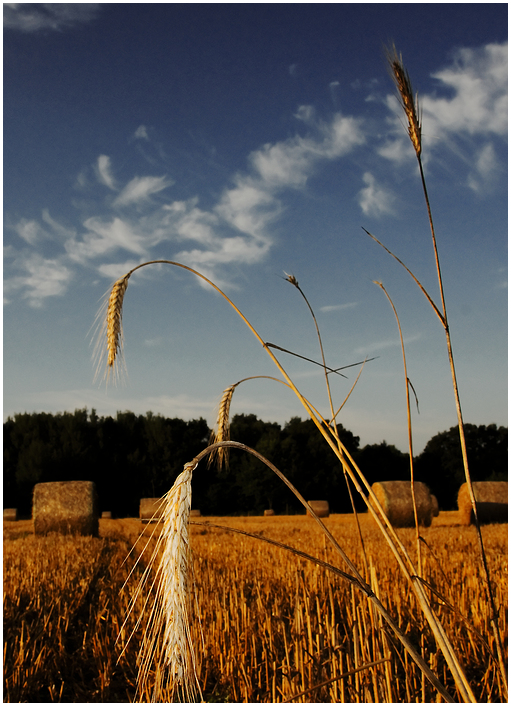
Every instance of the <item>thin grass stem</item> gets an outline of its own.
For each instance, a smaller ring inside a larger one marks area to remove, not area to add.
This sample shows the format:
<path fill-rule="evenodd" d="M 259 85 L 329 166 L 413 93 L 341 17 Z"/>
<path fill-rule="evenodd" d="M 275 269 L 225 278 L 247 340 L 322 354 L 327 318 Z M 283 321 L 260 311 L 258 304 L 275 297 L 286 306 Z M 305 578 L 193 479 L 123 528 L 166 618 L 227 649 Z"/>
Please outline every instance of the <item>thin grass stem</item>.
<path fill-rule="evenodd" d="M 382 290 L 386 296 L 390 304 L 397 322 L 400 340 L 404 371 L 406 395 L 407 426 L 408 432 L 409 460 L 410 468 L 411 488 L 416 534 L 418 576 L 423 576 L 422 567 L 421 548 L 419 524 L 415 491 L 415 480 L 413 454 L 413 443 L 412 426 L 410 402 L 410 381 L 408 375 L 404 341 L 400 322 L 398 314 L 394 304 L 390 296 L 382 282 L 374 281 Z"/>

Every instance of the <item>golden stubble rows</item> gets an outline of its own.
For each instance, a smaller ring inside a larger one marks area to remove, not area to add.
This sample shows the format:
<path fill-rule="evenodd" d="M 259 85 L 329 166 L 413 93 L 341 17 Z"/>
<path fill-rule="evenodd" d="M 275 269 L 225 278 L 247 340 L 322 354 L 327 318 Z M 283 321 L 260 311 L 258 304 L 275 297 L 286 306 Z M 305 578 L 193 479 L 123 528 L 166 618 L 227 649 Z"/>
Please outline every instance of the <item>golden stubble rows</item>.
<path fill-rule="evenodd" d="M 434 702 L 434 690 L 357 593 L 340 578 L 285 551 L 246 536 L 227 531 L 226 526 L 281 541 L 335 563 L 335 558 L 310 517 L 205 518 L 190 527 L 192 608 L 191 621 L 199 683 L 206 700 L 248 702 Z M 144 560 L 136 562 L 147 536 L 126 562 L 126 555 L 143 528 L 137 520 L 101 521 L 101 539 L 62 537 L 35 538 L 29 534 L 11 538 L 8 530 L 4 540 L 5 700 L 91 701 L 106 702 L 134 700 L 136 691 L 137 658 L 146 623 L 135 626 L 145 595 L 135 595 L 136 579 L 143 572 Z M 439 595 L 433 602 L 467 670 L 472 687 L 480 701 L 500 701 L 498 671 L 477 631 L 490 640 L 489 619 L 476 560 L 477 547 L 473 528 L 456 525 L 456 513 L 444 513 L 422 532 L 427 545 L 426 579 Z M 362 515 L 362 529 L 370 558 L 371 584 L 408 636 L 423 650 L 427 660 L 455 694 L 454 687 L 430 633 L 388 549 L 368 517 Z M 484 526 L 503 634 L 507 634 L 507 525 Z M 361 565 L 358 541 L 351 516 L 332 516 L 326 521 L 355 563 Z M 413 553 L 414 529 L 398 532 Z M 121 628 L 131 599 L 137 603 L 132 618 Z M 133 566 L 136 575 L 122 588 Z M 147 692 L 157 675 L 148 674 Z M 473 629 L 467 628 L 460 614 L 468 618 Z"/>

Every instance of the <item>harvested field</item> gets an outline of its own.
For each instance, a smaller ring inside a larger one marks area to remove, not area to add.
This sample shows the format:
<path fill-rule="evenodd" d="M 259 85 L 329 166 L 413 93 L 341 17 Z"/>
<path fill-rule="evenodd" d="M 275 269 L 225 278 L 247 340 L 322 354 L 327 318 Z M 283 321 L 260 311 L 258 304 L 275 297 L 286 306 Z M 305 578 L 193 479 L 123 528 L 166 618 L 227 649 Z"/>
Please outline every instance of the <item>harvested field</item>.
<path fill-rule="evenodd" d="M 201 618 L 193 621 L 200 682 L 206 701 L 263 702 L 435 702 L 434 690 L 387 632 L 381 631 L 379 620 L 348 582 L 293 554 L 247 536 L 228 531 L 227 527 L 286 543 L 341 567 L 313 520 L 303 515 L 229 518 L 202 517 L 192 520 L 191 537 L 196 604 Z M 147 543 L 152 532 L 160 532 L 160 524 L 144 525 L 139 519 L 99 520 L 100 538 L 51 535 L 34 537 L 32 521 L 4 522 L 4 625 L 5 663 L 4 702 L 125 702 L 134 700 L 137 654 L 143 625 L 127 643 L 139 612 L 120 630 L 145 562 L 140 562 L 125 590 L 120 591 L 141 547 L 125 562 L 129 550 L 142 532 Z M 478 632 L 490 643 L 489 615 L 480 576 L 475 528 L 460 525 L 460 514 L 442 512 L 421 532 L 428 545 L 425 577 L 441 597 L 435 607 L 467 671 L 471 685 L 480 701 L 502 702 L 498 673 Z M 359 517 L 370 562 L 373 586 L 402 628 L 424 654 L 428 662 L 457 700 L 456 690 L 433 639 L 387 547 L 369 516 Z M 483 530 L 503 633 L 507 636 L 507 525 L 486 525 Z M 352 515 L 331 515 L 324 521 L 357 565 L 363 565 Z M 402 528 L 397 531 L 414 556 L 414 529 Z M 473 629 L 468 629 L 461 616 L 467 616 Z"/>

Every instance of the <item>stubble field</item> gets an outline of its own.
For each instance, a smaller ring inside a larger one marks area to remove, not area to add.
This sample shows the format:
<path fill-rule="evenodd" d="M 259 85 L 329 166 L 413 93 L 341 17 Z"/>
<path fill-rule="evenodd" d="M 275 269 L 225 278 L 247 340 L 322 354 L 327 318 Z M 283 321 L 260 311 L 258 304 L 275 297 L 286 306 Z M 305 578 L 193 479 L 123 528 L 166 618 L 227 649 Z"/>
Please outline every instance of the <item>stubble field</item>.
<path fill-rule="evenodd" d="M 312 519 L 303 515 L 230 518 L 198 518 L 191 531 L 194 596 L 193 634 L 196 647 L 198 675 L 206 702 L 435 702 L 438 696 L 362 596 L 347 581 L 287 551 L 227 529 L 232 528 L 282 542 L 343 568 Z M 129 604 L 146 563 L 146 554 L 136 561 L 155 526 L 129 520 L 100 520 L 100 539 L 57 536 L 33 537 L 31 521 L 4 522 L 4 702 L 129 702 L 135 700 L 138 650 L 145 620 L 134 631 L 143 600 L 139 598 L 134 611 L 124 624 Z M 440 513 L 430 528 L 422 528 L 425 574 L 436 609 L 468 675 L 476 697 L 483 702 L 503 702 L 499 671 L 488 648 L 494 653 L 489 611 L 482 581 L 474 527 L 460 526 L 457 512 Z M 369 515 L 359 516 L 369 563 L 369 582 L 456 700 L 456 689 L 431 634 L 399 569 Z M 487 525 L 483 530 L 502 633 L 507 639 L 507 525 Z M 364 571 L 360 544 L 353 515 L 332 515 L 324 521 L 353 561 Z M 397 532 L 415 556 L 415 529 L 402 529 Z M 144 534 L 135 551 L 128 555 L 140 535 Z"/>

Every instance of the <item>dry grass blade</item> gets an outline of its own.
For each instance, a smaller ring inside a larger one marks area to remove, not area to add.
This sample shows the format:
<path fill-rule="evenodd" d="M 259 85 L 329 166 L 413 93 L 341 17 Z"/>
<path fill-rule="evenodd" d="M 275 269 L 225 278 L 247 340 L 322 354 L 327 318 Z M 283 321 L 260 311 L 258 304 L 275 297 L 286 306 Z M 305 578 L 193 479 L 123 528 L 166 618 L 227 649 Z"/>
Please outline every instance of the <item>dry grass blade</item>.
<path fill-rule="evenodd" d="M 288 350 L 270 342 L 266 342 L 265 346 L 270 347 L 289 354 L 307 361 L 315 364 L 321 367 L 328 373 L 335 373 L 341 376 L 346 378 L 347 377 L 338 371 L 344 368 L 331 369 L 323 363 L 320 363 L 314 360 Z M 356 365 L 361 363 L 351 364 L 352 365 Z M 350 366 L 342 366 L 345 367 L 352 367 Z"/>
<path fill-rule="evenodd" d="M 284 703 L 290 703 L 296 699 L 309 694 L 325 686 L 340 680 L 345 679 L 357 673 L 373 667 L 388 662 L 392 661 L 388 658 L 384 658 L 361 666 L 355 669 L 335 677 L 335 678 L 324 681 L 318 684 L 313 687 L 295 694 L 289 699 L 282 702 Z"/>
<path fill-rule="evenodd" d="M 408 133 L 415 150 L 417 157 L 419 157 L 422 149 L 421 138 L 421 133 L 422 127 L 419 112 L 419 107 L 417 93 L 414 97 L 410 78 L 407 71 L 404 67 L 401 55 L 397 53 L 395 46 L 393 44 L 390 48 L 386 48 L 385 52 L 392 78 L 398 90 L 402 106 L 408 121 Z"/>

